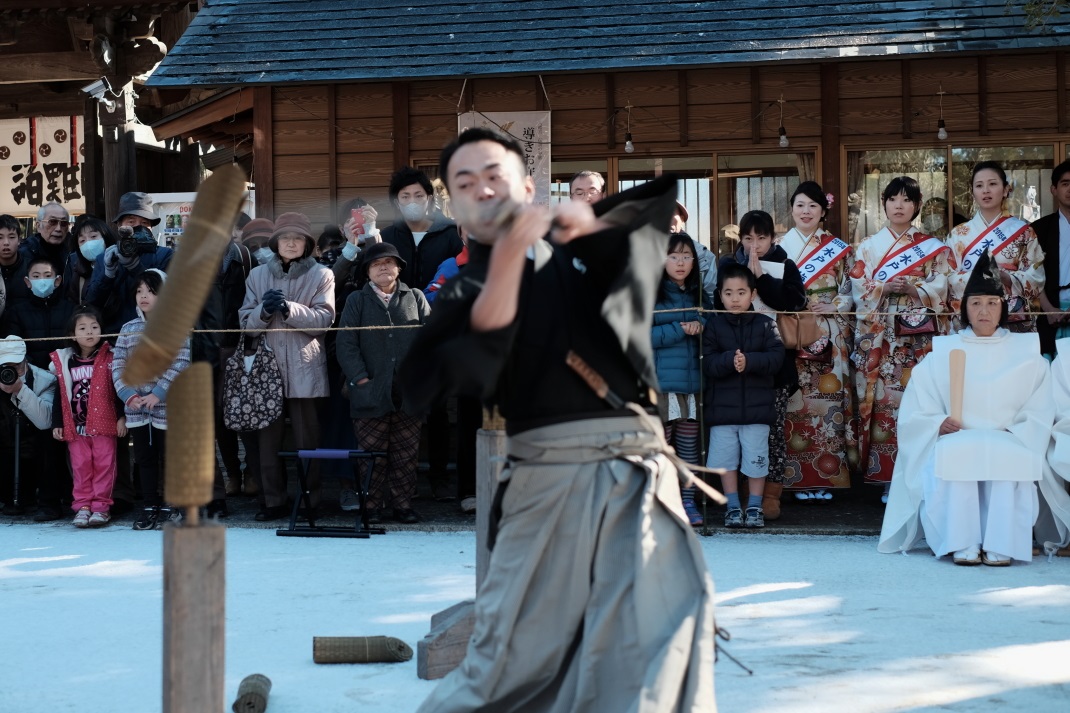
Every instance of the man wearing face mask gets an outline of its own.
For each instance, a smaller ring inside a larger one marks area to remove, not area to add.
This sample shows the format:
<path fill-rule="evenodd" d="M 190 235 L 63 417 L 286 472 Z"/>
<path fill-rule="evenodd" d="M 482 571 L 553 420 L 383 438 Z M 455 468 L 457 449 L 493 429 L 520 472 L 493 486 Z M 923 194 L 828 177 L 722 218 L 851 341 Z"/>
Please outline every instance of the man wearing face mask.
<path fill-rule="evenodd" d="M 3 270 L 6 285 L 8 308 L 28 298 L 31 294 L 25 280 L 27 276 L 30 261 L 40 258 L 50 260 L 58 274 L 62 274 L 69 251 L 69 215 L 62 205 L 55 203 L 49 203 L 39 209 L 35 227 L 37 232 L 27 238 L 17 246 L 17 261 L 13 266 L 5 266 Z M 5 252 L 0 245 L 0 253 Z"/>
<path fill-rule="evenodd" d="M 139 192 L 129 192 L 120 197 L 118 214 L 113 220 L 119 235 L 118 244 L 107 247 L 96 259 L 91 282 L 86 294 L 86 301 L 103 310 L 111 296 L 115 295 L 120 302 L 115 323 L 106 315 L 107 324 L 103 325 L 105 333 L 118 333 L 124 323 L 137 317 L 134 295 L 139 277 L 146 270 L 154 268 L 165 272 L 173 255 L 173 250 L 159 245 L 150 229 L 160 223 L 160 218 L 154 214 L 152 196 Z M 124 241 L 124 228 L 129 228 L 132 234 Z"/>
<path fill-rule="evenodd" d="M 394 245 L 406 265 L 398 279 L 405 284 L 417 287 L 429 284 L 434 279 L 438 266 L 446 260 L 459 254 L 463 248 L 455 223 L 441 214 L 435 207 L 431 182 L 424 173 L 408 166 L 392 175 L 388 195 L 401 216 L 398 221 L 382 230 L 382 241 Z"/>
<path fill-rule="evenodd" d="M 27 275 L 22 280 L 31 294 L 29 298 L 19 301 L 12 306 L 7 315 L 6 325 L 9 332 L 27 340 L 28 362 L 41 369 L 48 369 L 50 351 L 65 347 L 67 326 L 75 306 L 66 299 L 60 287 L 62 279 L 48 259 L 41 257 L 29 261 Z M 48 341 L 32 341 L 43 338 Z"/>

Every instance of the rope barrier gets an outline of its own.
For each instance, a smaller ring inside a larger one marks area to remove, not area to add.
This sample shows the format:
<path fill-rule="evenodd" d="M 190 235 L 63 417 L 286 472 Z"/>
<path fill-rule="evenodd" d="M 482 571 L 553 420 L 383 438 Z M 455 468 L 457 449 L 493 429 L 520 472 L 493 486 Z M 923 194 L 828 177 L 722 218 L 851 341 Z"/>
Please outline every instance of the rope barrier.
<path fill-rule="evenodd" d="M 906 313 L 902 311 L 886 311 L 870 312 L 848 311 L 813 312 L 808 310 L 796 311 L 781 311 L 769 310 L 760 313 L 770 315 L 794 315 L 813 314 L 831 317 L 837 316 L 876 317 L 898 316 Z M 280 328 L 246 329 L 231 329 L 191 330 L 191 334 L 232 334 L 272 332 L 286 333 L 293 332 L 307 333 L 312 330 L 305 328 Z M 329 327 L 315 330 L 323 333 L 332 332 L 371 331 L 418 329 L 425 325 L 414 325 L 380 325 L 341 327 Z M 652 314 L 666 314 L 684 312 L 707 314 L 730 314 L 730 310 L 695 307 L 686 307 L 657 310 L 653 310 Z M 67 335 L 52 337 L 24 338 L 9 336 L 0 337 L 0 343 L 19 340 L 27 343 L 44 341 L 53 342 L 59 340 L 71 340 Z M 1027 312 L 1027 316 L 1048 316 L 1053 315 L 1070 316 L 1070 313 L 1061 311 L 1047 312 Z M 933 316 L 942 317 L 960 316 L 960 312 L 940 312 L 932 311 Z M 118 338 L 119 333 L 100 334 L 101 339 Z"/>

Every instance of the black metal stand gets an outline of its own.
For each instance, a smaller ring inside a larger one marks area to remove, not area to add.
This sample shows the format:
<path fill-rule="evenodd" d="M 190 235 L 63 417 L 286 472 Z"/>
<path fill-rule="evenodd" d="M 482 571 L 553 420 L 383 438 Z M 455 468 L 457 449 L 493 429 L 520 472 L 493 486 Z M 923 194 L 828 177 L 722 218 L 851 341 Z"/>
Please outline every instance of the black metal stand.
<path fill-rule="evenodd" d="M 332 449 L 315 449 L 282 452 L 278 454 L 282 459 L 296 458 L 301 494 L 294 502 L 288 527 L 276 531 L 277 536 L 352 538 L 367 539 L 373 534 L 386 534 L 386 529 L 369 527 L 366 504 L 376 457 L 385 458 L 388 454 L 383 451 L 375 451 Z M 305 465 L 305 460 L 349 460 L 353 467 L 360 509 L 353 527 L 323 526 L 316 525 Z M 308 525 L 297 525 L 299 510 L 303 503 L 307 515 Z M 363 473 L 359 470 L 363 463 Z"/>

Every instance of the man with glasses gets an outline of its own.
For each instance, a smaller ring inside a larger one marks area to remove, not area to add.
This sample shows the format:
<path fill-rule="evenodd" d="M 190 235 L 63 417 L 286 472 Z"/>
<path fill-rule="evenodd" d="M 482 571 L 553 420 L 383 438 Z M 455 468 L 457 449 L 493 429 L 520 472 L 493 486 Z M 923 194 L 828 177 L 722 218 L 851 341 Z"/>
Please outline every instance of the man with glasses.
<path fill-rule="evenodd" d="M 16 260 L 12 261 L 7 250 L 0 249 L 0 254 L 5 255 L 3 265 L 4 280 L 7 292 L 7 306 L 5 311 L 9 314 L 17 304 L 29 299 L 31 294 L 27 279 L 30 265 L 35 260 L 46 259 L 51 263 L 58 274 L 62 274 L 69 255 L 69 239 L 70 216 L 60 203 L 51 202 L 39 208 L 35 226 L 36 232 L 28 237 L 18 245 Z M 0 229 L 6 234 L 17 234 L 18 223 L 9 221 L 0 225 Z M 0 327 L 6 327 L 7 320 L 0 322 Z"/>
<path fill-rule="evenodd" d="M 574 202 L 585 202 L 589 204 L 597 203 L 605 197 L 605 179 L 599 172 L 584 170 L 575 174 L 570 181 L 570 199 Z"/>

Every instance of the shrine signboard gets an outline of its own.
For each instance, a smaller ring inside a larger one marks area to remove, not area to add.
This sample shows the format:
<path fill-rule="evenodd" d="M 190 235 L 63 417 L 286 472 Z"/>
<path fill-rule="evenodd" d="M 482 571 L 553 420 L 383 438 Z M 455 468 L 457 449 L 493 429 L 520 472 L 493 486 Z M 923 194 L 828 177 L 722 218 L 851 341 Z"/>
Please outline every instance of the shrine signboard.
<path fill-rule="evenodd" d="M 81 170 L 84 158 L 83 118 L 79 116 L 65 116 L 0 120 L 0 213 L 21 217 L 36 216 L 39 207 L 50 202 L 60 202 L 72 216 L 85 213 L 85 200 Z"/>

